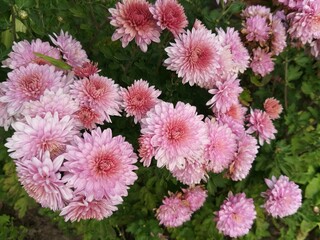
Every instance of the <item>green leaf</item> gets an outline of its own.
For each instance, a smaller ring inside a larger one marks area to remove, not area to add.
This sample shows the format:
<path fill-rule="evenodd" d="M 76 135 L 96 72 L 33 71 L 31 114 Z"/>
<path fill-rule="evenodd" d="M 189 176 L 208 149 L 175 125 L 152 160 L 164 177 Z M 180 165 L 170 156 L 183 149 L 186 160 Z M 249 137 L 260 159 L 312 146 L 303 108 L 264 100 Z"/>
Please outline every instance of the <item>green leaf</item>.
<path fill-rule="evenodd" d="M 40 58 L 44 60 L 61 69 L 66 70 L 71 70 L 72 68 L 72 67 L 63 61 L 61 60 L 56 59 L 40 53 L 34 52 L 35 55 Z"/>
<path fill-rule="evenodd" d="M 310 199 L 314 199 L 312 198 L 316 197 L 318 201 L 316 204 L 319 204 L 320 202 L 320 188 L 319 190 L 320 182 L 320 175 L 317 175 L 317 177 L 313 178 L 307 186 L 305 192 L 305 197 Z"/>

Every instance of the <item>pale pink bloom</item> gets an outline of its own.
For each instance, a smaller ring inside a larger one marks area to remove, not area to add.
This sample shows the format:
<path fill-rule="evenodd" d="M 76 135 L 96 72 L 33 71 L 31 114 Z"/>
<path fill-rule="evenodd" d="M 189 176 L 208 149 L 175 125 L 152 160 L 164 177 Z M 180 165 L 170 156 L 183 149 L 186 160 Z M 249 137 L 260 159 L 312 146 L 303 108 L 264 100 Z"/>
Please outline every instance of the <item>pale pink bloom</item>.
<path fill-rule="evenodd" d="M 218 37 L 219 41 L 223 47 L 227 46 L 230 49 L 232 58 L 233 65 L 231 69 L 228 71 L 232 71 L 236 73 L 238 72 L 242 73 L 248 68 L 249 62 L 250 57 L 248 51 L 244 46 L 244 45 L 241 40 L 239 34 L 240 33 L 233 28 L 229 28 L 229 26 L 225 32 L 222 28 L 217 29 Z"/>
<path fill-rule="evenodd" d="M 197 114 L 196 107 L 180 102 L 177 103 L 175 107 L 172 103 L 161 102 L 148 112 L 146 117 L 141 120 L 141 131 L 142 135 L 148 135 L 151 139 L 151 144 L 155 149 L 155 158 L 157 161 L 157 166 L 160 167 L 166 166 L 169 170 L 173 170 L 176 167 L 183 169 L 186 163 L 186 157 L 191 161 L 201 161 L 203 160 L 199 157 L 202 156 L 204 146 L 208 140 L 207 139 L 207 130 L 205 124 L 202 120 L 203 116 Z"/>
<path fill-rule="evenodd" d="M 162 91 L 156 90 L 153 85 L 149 87 L 149 83 L 146 81 L 141 79 L 139 80 L 135 80 L 133 84 L 126 89 L 123 87 L 120 93 L 123 101 L 123 106 L 127 116 L 134 116 L 134 122 L 136 123 L 146 116 L 146 113 L 154 107 L 159 101 L 158 98 Z"/>
<path fill-rule="evenodd" d="M 23 66 L 8 73 L 8 78 L 6 82 L 3 82 L 2 88 L 5 93 L 4 96 L 0 97 L 0 102 L 7 102 L 8 106 L 7 110 L 10 115 L 15 115 L 21 112 L 23 108 L 24 103 L 33 100 L 39 100 L 41 95 L 42 95 L 46 89 L 52 90 L 56 90 L 63 85 L 61 81 L 62 77 L 62 72 L 56 71 L 53 66 L 45 65 L 38 65 L 33 63 L 24 68 Z"/>
<path fill-rule="evenodd" d="M 65 93 L 63 89 L 59 88 L 57 91 L 53 91 L 46 89 L 40 99 L 35 101 L 30 101 L 25 103 L 22 112 L 24 116 L 36 117 L 37 116 L 44 117 L 49 111 L 53 115 L 56 111 L 61 120 L 64 116 L 70 116 L 74 114 L 79 109 L 79 105 L 77 101 L 73 100 L 71 94 Z"/>
<path fill-rule="evenodd" d="M 41 65 L 50 64 L 41 58 L 37 57 L 34 53 L 40 53 L 45 55 L 56 59 L 60 59 L 60 54 L 59 50 L 51 46 L 50 46 L 49 42 L 43 42 L 39 39 L 30 41 L 32 42 L 30 43 L 26 40 L 18 42 L 14 42 L 12 48 L 12 52 L 9 53 L 9 58 L 2 62 L 3 67 L 8 67 L 12 69 L 18 68 L 22 66 L 26 67 L 29 63 L 33 63 Z"/>
<path fill-rule="evenodd" d="M 271 13 L 270 10 L 271 9 L 264 6 L 258 5 L 250 5 L 244 10 L 243 10 L 241 15 L 246 18 L 249 18 L 254 16 L 258 16 L 262 17 L 269 18 Z"/>
<path fill-rule="evenodd" d="M 265 182 L 269 188 L 267 191 L 260 194 L 267 200 L 263 206 L 267 212 L 269 214 L 274 217 L 280 217 L 280 218 L 295 214 L 302 204 L 302 192 L 298 185 L 291 181 L 290 182 L 288 177 L 281 175 L 278 180 L 274 175 L 271 179 L 265 179 Z"/>
<path fill-rule="evenodd" d="M 286 40 L 286 30 L 283 24 L 279 18 L 275 17 L 274 16 L 272 21 L 271 28 L 271 34 L 272 32 L 271 41 L 271 50 L 273 54 L 277 56 L 278 55 L 282 52 L 287 45 Z"/>
<path fill-rule="evenodd" d="M 15 161 L 16 165 L 17 173 L 19 180 L 29 196 L 33 198 L 44 207 L 47 207 L 55 211 L 62 209 L 65 205 L 73 196 L 72 190 L 68 187 L 64 185 L 63 181 L 61 179 L 61 175 L 59 171 L 64 159 L 62 155 L 59 156 L 52 161 L 50 157 L 50 153 L 47 151 L 40 157 L 32 157 L 31 159 L 19 160 Z"/>
<path fill-rule="evenodd" d="M 236 78 L 238 77 L 235 75 L 228 75 L 225 81 L 217 81 L 216 83 L 216 87 L 210 90 L 209 89 L 209 93 L 214 95 L 206 104 L 206 105 L 210 105 L 210 107 L 214 108 L 215 111 L 219 112 L 224 113 L 230 109 L 233 104 L 237 104 L 239 101 L 238 99 L 240 94 L 243 90 L 240 86 L 240 80 Z"/>
<path fill-rule="evenodd" d="M 57 46 L 62 53 L 63 55 L 63 59 L 65 59 L 67 63 L 68 64 L 73 67 L 80 67 L 86 62 L 90 62 L 86 53 L 82 48 L 82 46 L 80 42 L 75 39 L 67 32 L 63 32 L 63 30 L 62 29 L 59 35 L 58 35 L 54 33 L 54 37 L 50 36 L 51 41 Z"/>
<path fill-rule="evenodd" d="M 73 198 L 69 204 L 62 209 L 60 216 L 64 216 L 65 221 L 69 221 L 73 222 L 77 221 L 90 219 L 101 220 L 110 216 L 114 213 L 112 212 L 117 210 L 112 200 L 104 198 L 99 200 L 86 197 L 80 193 Z"/>
<path fill-rule="evenodd" d="M 232 131 L 235 135 L 239 137 L 240 136 L 245 132 L 244 123 L 243 121 L 239 121 L 230 116 L 225 113 L 221 113 L 223 114 L 217 114 L 217 122 L 220 124 L 224 124 L 228 126 Z"/>
<path fill-rule="evenodd" d="M 275 139 L 275 135 L 273 134 L 277 133 L 277 131 L 274 126 L 272 121 L 269 117 L 267 113 L 261 110 L 255 109 L 256 110 L 251 110 L 249 118 L 249 123 L 248 125 L 249 127 L 247 131 L 249 134 L 255 132 L 257 135 L 259 140 L 259 144 L 262 146 L 265 142 L 269 144 L 270 144 L 270 140 Z"/>
<path fill-rule="evenodd" d="M 231 164 L 230 165 L 228 172 L 228 176 L 234 181 L 239 181 L 244 179 L 248 175 L 250 170 L 258 152 L 259 147 L 256 138 L 248 134 L 244 133 L 239 137 L 238 144 L 238 149 Z"/>
<path fill-rule="evenodd" d="M 246 35 L 246 39 L 249 41 L 255 41 L 261 43 L 259 44 L 264 44 L 269 38 L 270 28 L 266 18 L 258 15 L 247 18 L 246 20 L 243 31 Z"/>
<path fill-rule="evenodd" d="M 183 168 L 176 167 L 172 170 L 171 171 L 172 175 L 178 180 L 184 184 L 189 185 L 200 184 L 201 180 L 206 181 L 208 177 L 206 170 L 206 162 L 202 159 L 198 159 L 202 162 L 195 161 L 189 160 L 191 159 L 186 159 L 185 167 Z"/>
<path fill-rule="evenodd" d="M 80 78 L 87 78 L 91 76 L 92 75 L 96 74 L 101 71 L 98 69 L 98 65 L 97 63 L 89 62 L 84 62 L 81 67 L 75 67 L 73 70 L 75 75 Z"/>
<path fill-rule="evenodd" d="M 283 107 L 282 106 L 278 100 L 272 97 L 273 98 L 267 98 L 264 103 L 264 107 L 265 111 L 269 117 L 269 118 L 273 120 L 273 119 L 277 119 L 279 118 L 282 111 L 283 111 Z"/>
<path fill-rule="evenodd" d="M 205 146 L 205 151 L 204 156 L 208 161 L 206 169 L 215 173 L 220 173 L 229 166 L 233 159 L 233 157 L 237 149 L 236 135 L 232 133 L 232 130 L 226 125 L 216 123 L 218 122 L 213 122 L 206 118 L 206 123 L 208 130 L 208 135 L 210 143 Z"/>
<path fill-rule="evenodd" d="M 74 117 L 77 128 L 81 129 L 85 128 L 86 129 L 93 129 L 97 127 L 97 124 L 102 125 L 104 124 L 104 120 L 105 118 L 104 114 L 100 111 L 94 109 L 90 107 L 85 106 L 81 106 L 78 111 L 75 112 L 73 117 Z"/>
<path fill-rule="evenodd" d="M 310 43 L 315 39 L 320 39 L 320 2 L 318 1 L 307 0 L 303 2 L 303 7 L 301 11 L 293 12 L 288 15 L 288 19 L 290 20 L 288 32 L 292 38 L 299 39 L 303 44 Z"/>
<path fill-rule="evenodd" d="M 105 119 L 107 122 L 111 122 L 110 116 L 120 116 L 121 97 L 119 91 L 119 85 L 115 83 L 112 79 L 95 74 L 81 80 L 74 82 L 71 86 L 70 92 L 72 96 L 80 102 L 80 105 L 89 107 L 104 114 Z"/>
<path fill-rule="evenodd" d="M 203 186 L 195 186 L 187 189 L 182 189 L 184 196 L 183 194 L 183 198 L 189 203 L 190 210 L 194 212 L 200 209 L 203 205 L 204 204 L 207 197 L 207 190 L 205 190 Z"/>
<path fill-rule="evenodd" d="M 310 48 L 311 52 L 311 53 L 314 57 L 319 58 L 320 56 L 320 39 L 319 39 L 312 41 L 310 44 L 311 50 Z"/>
<path fill-rule="evenodd" d="M 168 58 L 164 61 L 164 65 L 170 70 L 175 71 L 182 80 L 183 84 L 188 82 L 192 87 L 194 84 L 205 85 L 216 73 L 218 67 L 219 69 L 220 49 L 221 47 L 217 38 L 213 33 L 204 27 L 201 23 L 196 22 L 195 26 L 192 30 L 180 35 L 175 39 L 175 43 L 170 43 L 171 46 L 164 48 L 168 55 Z"/>
<path fill-rule="evenodd" d="M 142 164 L 143 162 L 143 166 L 148 167 L 150 166 L 152 158 L 155 156 L 155 148 L 152 146 L 151 141 L 151 136 L 146 135 L 142 135 L 138 140 L 139 142 L 139 146 L 138 153 L 139 151 L 139 156 L 141 159 Z"/>
<path fill-rule="evenodd" d="M 38 156 L 38 154 L 45 151 L 49 151 L 52 158 L 54 158 L 65 152 L 66 144 L 70 143 L 78 132 L 73 129 L 74 124 L 70 116 L 66 116 L 61 119 L 59 119 L 57 112 L 53 115 L 47 112 L 44 118 L 38 116 L 31 118 L 28 116 L 25 117 L 25 122 L 16 122 L 11 125 L 15 131 L 12 137 L 7 139 L 7 143 L 5 145 L 8 149 L 12 158 L 17 159 L 27 160 Z"/>
<path fill-rule="evenodd" d="M 162 202 L 163 204 L 157 209 L 156 216 L 160 223 L 167 227 L 176 227 L 180 226 L 185 222 L 190 220 L 191 218 L 192 212 L 187 201 L 182 199 L 181 200 L 181 195 L 177 194 L 175 194 L 168 197 L 165 197 Z"/>
<path fill-rule="evenodd" d="M 122 0 L 122 2 L 116 3 L 116 8 L 108 8 L 111 15 L 110 20 L 111 18 L 110 24 L 117 28 L 112 36 L 112 40 L 115 41 L 121 39 L 123 49 L 134 39 L 136 43 L 140 48 L 144 52 L 146 52 L 149 44 L 151 44 L 151 41 L 159 43 L 160 41 L 160 34 L 161 30 L 157 23 L 149 9 L 152 5 L 145 0 Z"/>
<path fill-rule="evenodd" d="M 184 32 L 184 28 L 188 25 L 188 21 L 186 15 L 185 16 L 183 5 L 179 4 L 177 0 L 157 0 L 154 5 L 150 7 L 150 11 L 153 15 L 154 19 L 156 19 L 157 23 L 157 24 L 162 30 L 167 29 L 176 37 L 181 33 Z"/>
<path fill-rule="evenodd" d="M 271 58 L 271 53 L 268 53 L 259 47 L 257 49 L 253 49 L 253 58 L 251 63 L 250 66 L 255 74 L 258 74 L 262 76 L 263 77 L 270 73 L 274 70 L 274 63 Z"/>
<path fill-rule="evenodd" d="M 72 145 L 68 145 L 65 156 L 66 162 L 64 163 L 65 173 L 63 179 L 68 185 L 78 191 L 83 191 L 85 196 L 89 198 L 93 197 L 94 199 L 99 200 L 105 197 L 109 198 L 127 196 L 128 185 L 132 185 L 137 178 L 137 175 L 132 171 L 138 168 L 133 164 L 137 162 L 137 157 L 133 150 L 132 145 L 125 141 L 124 137 L 120 136 L 112 137 L 112 133 L 111 129 L 102 130 L 98 128 L 91 131 L 91 135 L 87 132 L 84 133 L 82 138 L 75 136 Z"/>
<path fill-rule="evenodd" d="M 220 207 L 219 211 L 215 213 L 216 215 L 215 221 L 217 222 L 217 227 L 220 233 L 224 235 L 229 236 L 233 238 L 242 236 L 247 234 L 251 228 L 256 217 L 256 213 L 254 203 L 252 198 L 246 198 L 245 193 L 241 193 L 234 195 L 230 192 L 227 199 L 223 203 Z"/>

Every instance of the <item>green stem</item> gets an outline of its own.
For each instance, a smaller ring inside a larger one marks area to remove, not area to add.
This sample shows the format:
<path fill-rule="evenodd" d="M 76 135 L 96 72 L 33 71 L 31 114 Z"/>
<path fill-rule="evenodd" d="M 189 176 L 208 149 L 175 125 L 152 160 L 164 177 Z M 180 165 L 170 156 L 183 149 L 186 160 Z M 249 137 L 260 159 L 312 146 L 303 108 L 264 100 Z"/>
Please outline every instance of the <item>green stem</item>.
<path fill-rule="evenodd" d="M 284 107 L 286 111 L 288 108 L 288 58 L 286 55 L 284 68 L 285 74 L 285 81 L 284 96 L 284 102 L 285 100 Z"/>
<path fill-rule="evenodd" d="M 12 5 L 12 19 L 11 28 L 13 37 L 13 41 L 16 41 L 16 13 L 14 5 Z"/>

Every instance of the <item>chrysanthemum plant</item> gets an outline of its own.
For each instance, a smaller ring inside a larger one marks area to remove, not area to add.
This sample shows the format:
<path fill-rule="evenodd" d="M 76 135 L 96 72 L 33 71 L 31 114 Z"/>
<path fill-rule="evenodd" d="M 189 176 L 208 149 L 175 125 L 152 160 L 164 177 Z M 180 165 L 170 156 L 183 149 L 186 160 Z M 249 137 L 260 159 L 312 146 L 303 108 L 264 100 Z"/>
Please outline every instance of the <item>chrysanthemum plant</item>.
<path fill-rule="evenodd" d="M 72 6 L 71 12 L 81 22 L 88 13 L 96 32 L 80 22 L 82 29 L 76 32 L 71 25 L 63 26 L 63 10 L 56 21 L 61 22 L 45 35 L 32 24 L 37 18 L 29 8 L 30 17 L 20 4 L 12 6 L 14 17 L 20 19 L 18 23 L 40 36 L 21 40 L 16 32 L 16 21 L 11 16 L 15 41 L 1 65 L 8 71 L 4 81 L 0 83 L 0 125 L 12 135 L 2 139 L 11 159 L 3 167 L 8 174 L 8 166 L 15 167 L 17 179 L 28 195 L 44 208 L 52 210 L 61 225 L 64 218 L 66 228 L 74 226 L 81 235 L 84 231 L 82 227 L 95 229 L 96 225 L 108 229 L 107 238 L 166 239 L 221 239 L 225 236 L 251 238 L 298 236 L 302 239 L 320 232 L 314 229 L 320 221 L 318 214 L 320 174 L 316 174 L 320 164 L 309 160 L 319 158 L 319 131 L 316 108 L 319 104 L 319 84 L 312 80 L 320 67 L 314 58 L 319 56 L 320 29 L 319 24 L 320 2 L 308 0 L 278 1 L 276 5 L 253 5 L 232 1 L 196 1 L 158 0 L 150 2 L 143 0 L 123 0 L 110 3 L 89 3 L 90 14 L 78 6 Z M 298 105 L 300 99 L 313 101 L 306 110 L 306 103 Z M 4 178 L 2 191 L 13 185 Z M 99 15 L 104 15 L 105 20 L 100 25 L 97 21 Z M 305 140 L 308 147 L 304 152 L 301 147 Z M 97 9 L 102 4 L 105 11 Z M 301 78 L 303 83 L 293 82 Z"/>

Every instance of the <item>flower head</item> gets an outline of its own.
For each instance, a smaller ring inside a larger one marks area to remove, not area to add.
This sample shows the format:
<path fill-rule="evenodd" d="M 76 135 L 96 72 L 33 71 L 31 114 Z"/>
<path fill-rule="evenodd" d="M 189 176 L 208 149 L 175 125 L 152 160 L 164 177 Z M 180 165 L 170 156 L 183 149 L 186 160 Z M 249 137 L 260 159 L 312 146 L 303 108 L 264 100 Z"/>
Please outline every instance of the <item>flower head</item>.
<path fill-rule="evenodd" d="M 70 66 L 74 67 L 81 67 L 84 63 L 89 62 L 89 60 L 86 53 L 82 48 L 82 47 L 81 43 L 72 37 L 68 32 L 63 32 L 62 29 L 59 35 L 55 34 L 54 33 L 54 37 L 50 36 L 51 41 L 57 46 L 62 53 L 64 58 Z"/>
<path fill-rule="evenodd" d="M 171 171 L 172 175 L 178 180 L 184 184 L 189 185 L 200 184 L 201 180 L 206 181 L 208 177 L 206 170 L 206 165 L 207 165 L 203 158 L 204 157 L 200 157 L 203 159 L 197 159 L 201 161 L 200 162 L 188 159 L 186 159 L 185 167 L 183 168 L 176 167 L 172 170 Z"/>
<path fill-rule="evenodd" d="M 30 63 L 34 63 L 39 65 L 50 64 L 43 59 L 36 56 L 35 53 L 40 53 L 45 55 L 56 59 L 60 59 L 60 54 L 59 50 L 51 46 L 50 46 L 49 42 L 43 42 L 39 39 L 31 40 L 31 43 L 25 40 L 18 42 L 14 42 L 12 48 L 12 52 L 9 53 L 9 58 L 2 62 L 3 67 L 8 67 L 12 69 L 18 68 L 22 66 L 26 67 Z"/>
<path fill-rule="evenodd" d="M 178 102 L 175 107 L 172 103 L 161 102 L 148 112 L 146 117 L 141 120 L 141 133 L 144 135 L 148 135 L 151 139 L 150 143 L 155 149 L 155 157 L 158 167 L 166 166 L 169 170 L 173 170 L 176 167 L 184 169 L 187 157 L 191 161 L 200 161 L 200 156 L 202 155 L 204 146 L 207 140 L 206 135 L 206 128 L 204 122 L 200 120 L 204 117 L 196 114 L 196 108 L 188 104 Z"/>
<path fill-rule="evenodd" d="M 269 38 L 270 27 L 268 25 L 267 19 L 258 15 L 254 16 L 252 16 L 246 19 L 245 25 L 244 28 L 243 32 L 244 31 L 246 35 L 246 39 L 249 41 L 255 41 L 260 43 L 261 44 L 265 43 Z"/>
<path fill-rule="evenodd" d="M 182 189 L 184 195 L 183 197 L 189 204 L 190 209 L 194 212 L 201 208 L 203 205 L 207 197 L 207 191 L 201 186 L 194 186 L 196 187 L 191 187 L 187 189 Z"/>
<path fill-rule="evenodd" d="M 128 185 L 132 185 L 137 178 L 137 175 L 132 171 L 138 168 L 133 164 L 137 162 L 137 157 L 133 150 L 132 146 L 121 136 L 112 137 L 112 133 L 110 129 L 107 129 L 103 131 L 99 128 L 96 129 L 91 131 L 91 134 L 85 132 L 82 138 L 75 136 L 74 141 L 72 145 L 68 145 L 65 157 L 67 161 L 64 163 L 65 173 L 63 180 L 67 182 L 67 185 L 74 188 L 78 191 L 83 191 L 85 196 L 89 198 L 93 197 L 94 199 L 99 200 L 105 197 L 108 198 L 127 196 Z"/>
<path fill-rule="evenodd" d="M 24 103 L 33 100 L 39 100 L 41 96 L 42 96 L 46 89 L 53 90 L 63 87 L 62 81 L 62 72 L 56 71 L 53 66 L 45 65 L 38 65 L 33 63 L 25 67 L 23 66 L 8 73 L 8 78 L 6 82 L 3 82 L 3 87 L 5 92 L 4 96 L 0 97 L 0 101 L 9 103 L 7 110 L 10 115 L 14 115 L 19 113 L 22 111 Z"/>
<path fill-rule="evenodd" d="M 265 111 L 269 117 L 269 118 L 273 120 L 273 119 L 277 119 L 279 118 L 281 113 L 283 109 L 282 105 L 280 103 L 277 99 L 273 98 L 267 98 L 264 103 L 264 107 Z"/>
<path fill-rule="evenodd" d="M 161 91 L 155 89 L 154 86 L 149 87 L 149 85 L 147 81 L 141 79 L 136 81 L 130 86 L 126 89 L 123 88 L 120 94 L 123 100 L 123 105 L 128 117 L 129 116 L 134 116 L 135 124 L 147 115 L 145 114 L 154 107 L 158 101 L 158 97 L 161 93 Z"/>
<path fill-rule="evenodd" d="M 119 116 L 121 102 L 121 98 L 119 92 L 119 88 L 118 84 L 115 84 L 113 80 L 106 77 L 100 76 L 96 74 L 75 82 L 71 86 L 70 93 L 80 102 L 81 106 L 89 107 L 103 114 L 106 121 L 111 122 L 110 116 L 114 115 Z"/>
<path fill-rule="evenodd" d="M 171 45 L 165 49 L 169 58 L 164 61 L 165 66 L 170 70 L 177 72 L 178 76 L 183 78 L 181 82 L 185 83 L 189 82 L 192 87 L 195 83 L 201 86 L 206 84 L 214 76 L 219 65 L 220 53 L 219 42 L 216 36 L 210 31 L 200 24 L 200 27 L 194 27 L 191 31 L 187 30 L 187 32 L 178 36 L 175 40 L 175 43 L 171 43 Z"/>
<path fill-rule="evenodd" d="M 118 2 L 115 9 L 110 7 L 109 11 L 111 14 L 110 20 L 111 18 L 110 24 L 117 28 L 112 36 L 112 40 L 115 41 L 121 38 L 122 46 L 124 49 L 134 38 L 136 43 L 140 48 L 144 52 L 146 52 L 149 44 L 153 41 L 154 42 L 160 42 L 160 32 L 161 30 L 157 23 L 149 9 L 152 5 L 145 0 L 122 0 L 122 2 Z"/>
<path fill-rule="evenodd" d="M 265 140 L 269 145 L 271 139 L 275 139 L 275 135 L 273 134 L 277 133 L 277 131 L 274 126 L 272 121 L 269 117 L 267 113 L 261 110 L 256 109 L 251 111 L 249 119 L 249 127 L 247 131 L 249 133 L 251 133 L 256 132 L 258 136 L 260 145 L 264 145 L 263 144 Z"/>
<path fill-rule="evenodd" d="M 138 148 L 139 155 L 140 159 L 141 157 L 141 162 L 143 162 L 143 165 L 147 167 L 149 167 L 151 163 L 151 161 L 155 154 L 155 150 L 151 143 L 151 136 L 147 135 L 144 135 L 140 137 L 138 141 L 139 141 L 139 150 Z"/>
<path fill-rule="evenodd" d="M 271 42 L 272 46 L 271 52 L 272 51 L 274 55 L 278 55 L 283 51 L 287 44 L 286 41 L 286 30 L 283 24 L 279 18 L 274 16 L 273 18 L 271 27 L 272 35 L 271 39 L 272 43 Z"/>
<path fill-rule="evenodd" d="M 265 179 L 266 184 L 270 188 L 265 192 L 261 194 L 266 200 L 265 204 L 263 205 L 267 212 L 274 217 L 278 217 L 282 218 L 296 213 L 300 206 L 301 206 L 302 196 L 301 190 L 300 190 L 298 185 L 291 181 L 290 182 L 288 177 L 281 175 L 277 180 L 274 176 L 270 179 Z"/>
<path fill-rule="evenodd" d="M 226 125 L 211 122 L 208 118 L 206 122 L 208 128 L 208 132 L 210 143 L 205 146 L 205 151 L 204 155 L 208 162 L 207 169 L 216 173 L 220 173 L 221 172 L 228 167 L 232 160 L 237 148 L 236 135 L 232 133 L 232 130 Z"/>
<path fill-rule="evenodd" d="M 239 237 L 247 234 L 252 226 L 254 221 L 256 217 L 256 213 L 253 201 L 250 197 L 249 200 L 244 193 L 241 193 L 234 195 L 230 192 L 228 197 L 223 203 L 220 207 L 220 211 L 216 212 L 216 216 L 215 220 L 217 223 L 217 227 L 219 231 L 225 235 L 232 237 Z"/>
<path fill-rule="evenodd" d="M 55 158 L 65 152 L 66 144 L 70 143 L 78 132 L 74 128 L 74 123 L 70 117 L 71 116 L 66 116 L 60 119 L 59 118 L 56 112 L 53 116 L 49 111 L 43 118 L 39 116 L 32 118 L 28 116 L 24 117 L 26 122 L 20 122 L 18 121 L 12 124 L 15 131 L 12 137 L 7 139 L 7 143 L 5 145 L 11 153 L 10 156 L 15 159 L 27 160 L 38 156 L 42 152 L 49 151 L 51 158 Z"/>
<path fill-rule="evenodd" d="M 17 168 L 17 173 L 19 180 L 29 195 L 42 205 L 42 207 L 47 207 L 55 211 L 62 209 L 65 205 L 73 196 L 72 190 L 64 184 L 61 179 L 61 175 L 59 171 L 64 159 L 62 155 L 59 156 L 52 161 L 48 150 L 40 157 L 32 157 L 31 159 L 19 160 L 15 161 Z"/>
<path fill-rule="evenodd" d="M 168 197 L 165 197 L 162 202 L 163 204 L 157 209 L 156 216 L 160 223 L 167 227 L 177 227 L 181 225 L 185 222 L 190 220 L 192 214 L 192 210 L 190 209 L 187 201 L 182 199 L 180 195 L 179 194 L 175 194 Z"/>
<path fill-rule="evenodd" d="M 263 77 L 270 73 L 274 70 L 274 63 L 271 58 L 272 53 L 268 53 L 259 47 L 259 48 L 253 50 L 253 58 L 251 63 L 250 66 L 255 74 L 258 74 L 262 76 Z"/>
<path fill-rule="evenodd" d="M 167 28 L 176 38 L 180 33 L 184 32 L 184 29 L 188 24 L 187 18 L 184 12 L 183 6 L 178 3 L 177 0 L 157 0 L 154 6 L 150 7 L 150 11 L 153 15 L 154 19 L 158 20 L 157 21 L 157 25 L 161 27 L 162 31 L 163 30 Z"/>
<path fill-rule="evenodd" d="M 64 216 L 65 221 L 71 221 L 71 222 L 90 219 L 101 220 L 108 217 L 112 215 L 113 211 L 116 211 L 117 209 L 111 199 L 107 199 L 105 198 L 98 200 L 87 197 L 81 193 L 78 193 L 70 202 L 70 203 L 61 210 L 60 216 Z"/>
<path fill-rule="evenodd" d="M 92 75 L 94 75 L 101 71 L 98 68 L 98 64 L 96 63 L 88 62 L 84 62 L 81 67 L 75 67 L 73 70 L 75 75 L 80 78 L 88 78 Z"/>

